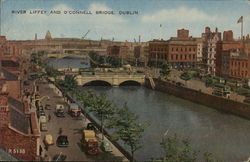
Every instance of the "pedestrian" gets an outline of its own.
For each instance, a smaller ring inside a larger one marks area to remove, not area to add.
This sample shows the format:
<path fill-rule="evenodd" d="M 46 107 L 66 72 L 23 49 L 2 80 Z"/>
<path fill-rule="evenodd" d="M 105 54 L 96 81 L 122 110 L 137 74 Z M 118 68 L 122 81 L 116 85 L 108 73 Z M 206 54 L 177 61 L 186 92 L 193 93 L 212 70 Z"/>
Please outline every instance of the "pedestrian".
<path fill-rule="evenodd" d="M 45 150 L 48 151 L 48 145 L 45 145 Z"/>
<path fill-rule="evenodd" d="M 49 113 L 48 117 L 48 121 L 52 120 L 51 119 L 51 115 Z"/>
<path fill-rule="evenodd" d="M 61 136 L 62 132 L 62 128 L 59 128 L 59 133 Z"/>

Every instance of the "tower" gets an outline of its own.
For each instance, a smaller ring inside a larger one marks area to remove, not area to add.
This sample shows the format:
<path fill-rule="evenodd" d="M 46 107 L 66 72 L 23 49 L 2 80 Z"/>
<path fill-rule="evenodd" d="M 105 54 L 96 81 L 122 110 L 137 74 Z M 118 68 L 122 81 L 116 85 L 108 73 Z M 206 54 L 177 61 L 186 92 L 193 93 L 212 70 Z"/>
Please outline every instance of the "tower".
<path fill-rule="evenodd" d="M 48 30 L 45 37 L 45 40 L 52 40 L 51 34 L 49 30 Z"/>

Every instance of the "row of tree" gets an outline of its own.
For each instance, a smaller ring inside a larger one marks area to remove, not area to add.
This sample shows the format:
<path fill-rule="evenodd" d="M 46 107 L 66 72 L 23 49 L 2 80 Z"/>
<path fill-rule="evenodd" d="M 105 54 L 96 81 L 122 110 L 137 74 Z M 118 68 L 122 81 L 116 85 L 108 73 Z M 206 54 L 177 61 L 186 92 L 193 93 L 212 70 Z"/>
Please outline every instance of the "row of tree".
<path fill-rule="evenodd" d="M 94 52 L 90 52 L 89 55 L 90 58 L 94 61 L 99 64 L 109 65 L 109 66 L 117 68 L 117 67 L 121 67 L 122 65 L 122 59 L 116 57 L 110 56 L 101 56 Z"/>
<path fill-rule="evenodd" d="M 75 91 L 75 93 L 74 94 L 76 98 L 81 104 L 85 109 L 85 111 L 92 112 L 99 118 L 101 127 L 102 139 L 103 141 L 104 137 L 103 134 L 105 126 L 106 127 L 112 129 L 114 132 L 112 136 L 113 141 L 114 140 L 120 140 L 130 147 L 130 150 L 132 157 L 131 161 L 134 161 L 134 152 L 140 148 L 142 147 L 140 140 L 142 136 L 142 134 L 148 125 L 144 124 L 138 124 L 138 116 L 133 113 L 129 111 L 127 104 L 123 104 L 125 105 L 121 108 L 118 108 L 114 103 L 114 102 L 108 99 L 106 95 L 107 94 L 103 94 L 97 95 L 91 91 Z"/>

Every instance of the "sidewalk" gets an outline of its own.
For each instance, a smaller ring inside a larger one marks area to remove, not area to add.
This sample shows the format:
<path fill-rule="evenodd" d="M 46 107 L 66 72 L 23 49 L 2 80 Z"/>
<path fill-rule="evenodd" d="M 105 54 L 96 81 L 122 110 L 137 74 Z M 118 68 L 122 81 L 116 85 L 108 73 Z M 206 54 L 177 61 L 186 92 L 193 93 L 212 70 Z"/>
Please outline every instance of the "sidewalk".
<path fill-rule="evenodd" d="M 63 104 L 67 113 L 67 104 L 64 100 L 60 92 L 50 84 L 39 84 L 39 92 L 41 96 L 48 95 L 50 98 L 50 100 L 43 100 L 41 105 L 50 104 L 51 106 L 51 110 L 45 110 L 46 116 L 51 115 L 51 121 L 47 122 L 48 128 L 48 132 L 41 132 L 41 144 L 46 134 L 51 134 L 55 142 L 59 134 L 58 133 L 59 128 L 62 128 L 63 134 L 68 136 L 69 143 L 70 143 L 68 147 L 64 148 L 58 147 L 55 145 L 51 146 L 50 145 L 48 151 L 44 152 L 51 157 L 62 152 L 62 154 L 67 156 L 66 162 L 67 161 L 123 161 L 128 161 L 124 155 L 113 145 L 113 152 L 110 153 L 102 152 L 98 155 L 90 156 L 84 153 L 81 142 L 83 129 L 84 129 L 89 121 L 84 115 L 80 120 L 73 118 L 68 114 L 66 113 L 65 118 L 59 118 L 55 116 L 55 110 L 56 104 Z M 105 136 L 105 140 L 109 140 L 106 138 Z M 99 137 L 99 133 L 97 136 Z"/>

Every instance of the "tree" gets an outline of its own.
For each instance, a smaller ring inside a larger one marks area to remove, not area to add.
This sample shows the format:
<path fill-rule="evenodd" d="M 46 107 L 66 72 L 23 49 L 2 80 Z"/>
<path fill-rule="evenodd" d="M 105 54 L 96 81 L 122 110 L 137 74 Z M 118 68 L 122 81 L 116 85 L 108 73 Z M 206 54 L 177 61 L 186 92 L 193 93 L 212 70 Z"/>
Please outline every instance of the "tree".
<path fill-rule="evenodd" d="M 79 102 L 80 102 L 83 107 L 89 109 L 87 108 L 91 107 L 92 104 L 93 106 L 93 101 L 95 98 L 95 94 L 91 91 L 86 91 L 76 90 L 74 94 L 74 95 Z"/>
<path fill-rule="evenodd" d="M 113 102 L 110 100 L 108 100 L 106 94 L 102 93 L 101 95 L 97 96 L 95 95 L 91 106 L 89 107 L 89 111 L 92 112 L 94 112 L 100 120 L 101 124 L 102 141 L 104 138 L 103 133 L 105 122 L 108 119 L 113 115 L 115 111 L 115 107 Z"/>
<path fill-rule="evenodd" d="M 205 85 L 207 86 L 211 86 L 214 82 L 212 78 L 210 77 L 209 76 L 206 80 Z"/>
<path fill-rule="evenodd" d="M 168 76 L 171 70 L 170 69 L 169 65 L 167 64 L 162 64 L 160 68 L 162 68 L 160 70 L 160 74 L 163 76 Z"/>
<path fill-rule="evenodd" d="M 153 158 L 152 162 L 198 162 L 199 160 L 197 160 L 198 154 L 201 151 L 196 151 L 192 149 L 190 145 L 190 141 L 188 138 L 180 140 L 175 133 L 174 137 L 163 138 L 161 143 L 160 144 L 164 152 L 163 156 L 159 158 Z M 200 161 L 211 162 L 218 162 L 218 160 L 215 160 L 212 155 L 213 154 L 205 152 L 203 155 L 204 160 L 202 160 Z"/>
<path fill-rule="evenodd" d="M 75 79 L 76 76 L 70 75 L 66 75 L 64 79 L 64 81 L 58 81 L 57 84 L 61 87 L 67 92 L 71 92 L 75 90 L 77 87 L 77 81 Z"/>
<path fill-rule="evenodd" d="M 121 140 L 127 145 L 130 147 L 130 150 L 132 158 L 131 161 L 133 162 L 134 160 L 134 155 L 135 151 L 136 151 L 142 147 L 140 139 L 141 139 L 142 135 L 142 134 L 148 125 L 148 124 L 137 124 L 138 116 L 131 112 L 129 110 L 126 103 L 125 103 L 123 107 L 121 109 L 117 110 L 116 114 L 111 119 L 109 122 L 108 127 L 114 129 L 114 133 L 112 136 L 114 140 Z"/>
<path fill-rule="evenodd" d="M 44 65 L 45 70 L 48 77 L 53 77 L 54 78 L 58 75 L 58 71 L 51 66 L 47 65 Z"/>

